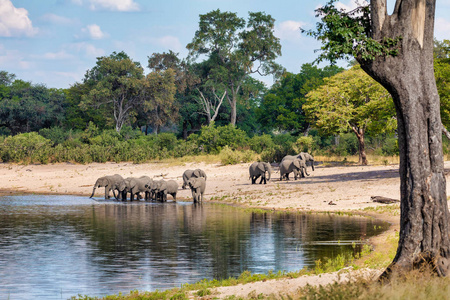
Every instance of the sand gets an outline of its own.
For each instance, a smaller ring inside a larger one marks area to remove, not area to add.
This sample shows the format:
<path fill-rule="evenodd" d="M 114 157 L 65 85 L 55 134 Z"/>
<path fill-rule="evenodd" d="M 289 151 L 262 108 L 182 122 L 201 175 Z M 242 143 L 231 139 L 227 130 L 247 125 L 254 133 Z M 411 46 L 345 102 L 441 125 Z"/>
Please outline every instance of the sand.
<path fill-rule="evenodd" d="M 124 177 L 138 177 L 144 175 L 157 179 L 172 179 L 177 181 L 180 187 L 177 196 L 178 200 L 192 201 L 191 191 L 181 189 L 183 172 L 187 169 L 202 168 L 208 176 L 205 202 L 217 202 L 248 207 L 255 207 L 272 210 L 307 211 L 349 211 L 358 212 L 367 207 L 385 206 L 371 201 L 371 196 L 379 196 L 400 199 L 400 182 L 397 165 L 377 166 L 346 166 L 328 167 L 321 165 L 316 166 L 315 171 L 308 170 L 311 176 L 298 180 L 280 181 L 280 174 L 275 170 L 272 174 L 272 180 L 266 184 L 251 184 L 248 170 L 250 163 L 227 166 L 218 164 L 188 163 L 178 165 L 161 163 L 138 164 L 128 163 L 96 163 L 85 165 L 62 163 L 43 165 L 24 165 L 0 164 L 0 179 L 2 183 L 1 194 L 24 193 L 62 194 L 89 196 L 92 192 L 93 184 L 97 178 L 106 175 L 120 174 Z M 291 292 L 306 284 L 324 284 L 337 280 L 345 280 L 349 276 L 344 276 L 340 273 L 331 273 L 318 276 L 307 276 L 294 279 L 273 280 L 232 287 L 223 287 L 216 290 L 214 297 L 222 298 L 231 295 L 246 297 L 253 293 L 275 294 Z M 398 228 L 398 216 L 386 219 L 392 223 L 391 230 Z M 96 189 L 95 197 L 104 198 L 104 188 Z M 373 277 L 374 271 L 366 271 L 365 275 Z M 445 162 L 446 168 L 450 167 L 450 162 Z M 449 194 L 449 185 L 447 185 L 447 194 Z"/>

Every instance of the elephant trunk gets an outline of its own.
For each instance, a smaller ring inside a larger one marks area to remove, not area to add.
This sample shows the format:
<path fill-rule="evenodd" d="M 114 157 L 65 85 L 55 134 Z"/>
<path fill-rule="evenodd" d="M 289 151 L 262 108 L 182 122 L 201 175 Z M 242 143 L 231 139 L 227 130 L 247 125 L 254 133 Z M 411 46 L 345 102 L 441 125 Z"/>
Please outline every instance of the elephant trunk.
<path fill-rule="evenodd" d="M 314 160 L 311 161 L 312 170 L 314 171 Z"/>
<path fill-rule="evenodd" d="M 270 181 L 271 177 L 271 170 L 270 167 L 267 171 L 268 175 L 267 181 Z"/>
<path fill-rule="evenodd" d="M 96 188 L 95 186 L 94 186 L 91 196 L 88 198 L 93 198 Z"/>
<path fill-rule="evenodd" d="M 307 169 L 305 166 L 304 170 L 306 175 L 309 176 L 311 175 L 309 173 L 308 175 Z"/>

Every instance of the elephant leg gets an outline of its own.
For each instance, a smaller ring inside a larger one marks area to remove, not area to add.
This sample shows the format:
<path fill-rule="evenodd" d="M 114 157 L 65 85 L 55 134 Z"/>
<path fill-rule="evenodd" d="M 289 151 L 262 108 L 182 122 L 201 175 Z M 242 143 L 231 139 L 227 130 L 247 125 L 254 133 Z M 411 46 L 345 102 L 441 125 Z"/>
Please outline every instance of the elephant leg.
<path fill-rule="evenodd" d="M 109 191 L 108 187 L 105 187 L 105 199 L 109 199 Z"/>
<path fill-rule="evenodd" d="M 260 180 L 259 184 L 262 184 L 263 180 L 265 181 L 265 176 L 261 176 L 261 180 Z"/>

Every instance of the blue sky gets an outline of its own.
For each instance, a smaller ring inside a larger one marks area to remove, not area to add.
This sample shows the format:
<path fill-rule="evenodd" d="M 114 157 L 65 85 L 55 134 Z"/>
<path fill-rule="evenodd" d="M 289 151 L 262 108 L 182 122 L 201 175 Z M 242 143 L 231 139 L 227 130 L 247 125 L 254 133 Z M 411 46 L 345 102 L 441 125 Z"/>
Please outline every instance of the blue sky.
<path fill-rule="evenodd" d="M 147 0 L 0 0 L 0 69 L 16 74 L 17 78 L 37 83 L 43 83 L 48 87 L 67 88 L 74 83 L 81 81 L 86 71 L 95 65 L 97 57 L 110 55 L 113 51 L 124 51 L 134 60 L 147 67 L 148 57 L 155 53 L 174 51 L 184 58 L 187 54 L 185 46 L 191 41 L 198 27 L 199 15 L 218 9 L 237 13 L 239 17 L 247 19 L 249 11 L 263 11 L 275 18 L 275 35 L 280 38 L 282 46 L 282 56 L 276 60 L 290 72 L 298 73 L 302 64 L 312 62 L 318 55 L 313 51 L 321 46 L 313 39 L 300 34 L 299 27 L 311 29 L 317 21 L 313 11 L 328 0 L 288 0 L 284 1 L 264 0 Z M 437 0 L 435 35 L 439 40 L 450 39 L 450 0 Z M 342 0 L 341 5 L 348 7 L 355 6 L 352 0 Z M 264 78 L 263 81 L 270 85 L 273 78 Z M 394 0 L 388 0 L 388 5 L 393 5 Z"/>

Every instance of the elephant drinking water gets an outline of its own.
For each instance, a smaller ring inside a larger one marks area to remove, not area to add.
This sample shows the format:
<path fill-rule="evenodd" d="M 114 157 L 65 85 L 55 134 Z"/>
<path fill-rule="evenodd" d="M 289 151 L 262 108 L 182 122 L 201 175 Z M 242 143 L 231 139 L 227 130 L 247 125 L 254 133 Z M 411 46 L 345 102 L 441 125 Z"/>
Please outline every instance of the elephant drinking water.
<path fill-rule="evenodd" d="M 92 193 L 90 197 L 91 198 L 93 198 L 96 188 L 105 187 L 105 199 L 109 199 L 110 195 L 109 194 L 112 189 L 113 191 L 117 189 L 118 185 L 122 180 L 123 182 L 123 178 L 121 175 L 115 174 L 116 175 L 105 176 L 98 178 L 94 185 Z"/>

